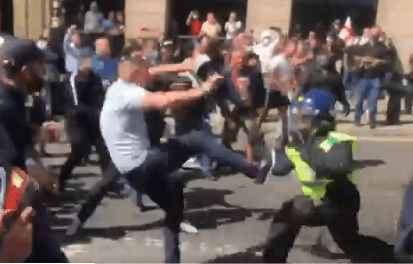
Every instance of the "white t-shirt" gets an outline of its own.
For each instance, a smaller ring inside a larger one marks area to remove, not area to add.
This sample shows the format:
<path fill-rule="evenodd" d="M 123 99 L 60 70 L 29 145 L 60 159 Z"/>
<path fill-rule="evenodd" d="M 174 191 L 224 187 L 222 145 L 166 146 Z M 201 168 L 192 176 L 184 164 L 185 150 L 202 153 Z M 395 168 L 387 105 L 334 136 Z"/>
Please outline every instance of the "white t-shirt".
<path fill-rule="evenodd" d="M 226 33 L 226 37 L 227 39 L 231 39 L 235 37 L 236 34 L 241 30 L 242 26 L 242 22 L 240 21 L 234 23 L 230 23 L 229 21 L 225 23 L 225 28 L 224 26 Z"/>
<path fill-rule="evenodd" d="M 276 78 L 280 78 L 286 81 L 294 81 L 295 77 L 295 72 L 294 67 L 292 67 L 286 58 L 283 54 L 281 54 L 272 58 L 269 63 L 270 72 L 269 73 L 270 76 Z M 272 86 L 268 88 L 272 89 Z"/>
<path fill-rule="evenodd" d="M 109 87 L 105 99 L 100 119 L 100 124 L 102 135 L 106 144 L 113 162 L 117 168 L 122 173 L 126 173 L 141 165 L 146 159 L 150 145 L 147 131 L 147 127 L 144 116 L 144 111 L 138 108 L 147 92 L 144 89 L 134 84 L 118 81 Z"/>
<path fill-rule="evenodd" d="M 269 66 L 271 74 L 279 74 L 283 76 L 283 78 L 285 78 L 290 81 L 294 80 L 294 69 L 290 64 L 284 55 L 280 54 L 272 58 L 269 63 Z"/>

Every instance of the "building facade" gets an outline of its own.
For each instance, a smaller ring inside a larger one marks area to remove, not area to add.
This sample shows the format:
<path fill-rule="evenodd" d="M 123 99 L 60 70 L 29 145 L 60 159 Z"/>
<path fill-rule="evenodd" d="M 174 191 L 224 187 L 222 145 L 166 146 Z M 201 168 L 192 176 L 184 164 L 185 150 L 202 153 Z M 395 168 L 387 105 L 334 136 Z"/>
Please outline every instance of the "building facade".
<path fill-rule="evenodd" d="M 321 22 L 330 22 L 337 17 L 344 21 L 346 16 L 356 17 L 356 22 L 362 26 L 366 26 L 376 23 L 385 30 L 387 37 L 391 37 L 397 48 L 405 69 L 408 70 L 408 59 L 413 50 L 413 7 L 412 0 L 199 0 L 195 1 L 177 0 L 119 0 L 124 1 L 121 6 L 125 8 L 126 38 L 133 38 L 141 28 L 157 28 L 164 32 L 168 31 L 170 24 L 174 20 L 182 24 L 191 9 L 201 4 L 201 14 L 211 11 L 226 14 L 235 9 L 246 23 L 246 28 L 254 30 L 254 34 L 258 36 L 261 31 L 271 26 L 279 27 L 286 33 L 291 33 L 291 29 L 295 27 L 296 23 L 301 23 L 302 27 L 312 28 L 320 18 L 325 20 Z M 14 33 L 15 36 L 33 39 L 39 37 L 46 28 L 50 26 L 52 5 L 55 0 L 1 0 L 0 10 L 2 25 L 7 24 L 7 18 L 12 17 Z M 14 11 L 12 15 L 5 9 L 10 9 L 10 2 Z M 226 16 L 222 15 L 220 21 L 221 23 L 225 22 Z M 87 5 L 89 0 L 80 1 Z"/>

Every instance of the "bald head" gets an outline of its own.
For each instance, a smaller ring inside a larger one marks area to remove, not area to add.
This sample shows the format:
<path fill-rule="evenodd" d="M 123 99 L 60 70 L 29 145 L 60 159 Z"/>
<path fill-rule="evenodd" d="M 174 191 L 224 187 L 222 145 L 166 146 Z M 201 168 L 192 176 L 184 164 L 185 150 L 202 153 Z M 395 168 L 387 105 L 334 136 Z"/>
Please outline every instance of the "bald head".
<path fill-rule="evenodd" d="M 213 24 L 217 23 L 216 22 L 215 16 L 212 12 L 207 14 L 207 19 L 208 23 Z"/>
<path fill-rule="evenodd" d="M 253 36 L 247 33 L 241 33 L 235 37 L 233 41 L 234 47 L 236 51 L 240 51 L 244 50 L 249 47 L 252 46 L 253 42 Z"/>
<path fill-rule="evenodd" d="M 372 27 L 370 31 L 369 31 L 371 36 L 374 41 L 378 41 L 383 32 L 382 31 L 381 27 L 377 26 L 373 27 Z"/>
<path fill-rule="evenodd" d="M 120 61 L 118 68 L 119 70 L 119 78 L 126 82 L 133 83 L 137 83 L 143 85 L 150 79 L 149 69 L 148 69 L 146 60 L 144 58 L 143 54 L 141 50 L 132 50 L 130 53 L 130 58 Z"/>
<path fill-rule="evenodd" d="M 111 53 L 111 51 L 109 39 L 105 38 L 100 38 L 98 39 L 97 39 L 95 44 L 96 46 L 96 53 L 102 55 L 110 55 Z"/>

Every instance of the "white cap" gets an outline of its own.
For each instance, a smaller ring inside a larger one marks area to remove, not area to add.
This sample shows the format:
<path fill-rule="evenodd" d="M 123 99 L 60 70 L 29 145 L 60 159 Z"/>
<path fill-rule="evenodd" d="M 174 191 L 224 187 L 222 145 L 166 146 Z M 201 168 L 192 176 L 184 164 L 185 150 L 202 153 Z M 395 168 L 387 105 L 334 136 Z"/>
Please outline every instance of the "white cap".
<path fill-rule="evenodd" d="M 348 17 L 346 20 L 345 25 L 349 27 L 353 26 L 352 25 L 352 22 L 351 17 Z"/>
<path fill-rule="evenodd" d="M 271 31 L 269 30 L 264 30 L 261 34 L 261 41 L 266 38 L 271 38 L 272 40 L 273 36 L 273 35 Z"/>

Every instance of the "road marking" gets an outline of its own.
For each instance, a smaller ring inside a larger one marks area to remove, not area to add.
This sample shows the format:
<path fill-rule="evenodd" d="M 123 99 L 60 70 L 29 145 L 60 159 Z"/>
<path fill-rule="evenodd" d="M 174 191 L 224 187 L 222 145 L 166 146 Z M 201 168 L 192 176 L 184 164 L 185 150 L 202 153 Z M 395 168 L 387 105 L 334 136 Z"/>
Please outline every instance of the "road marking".
<path fill-rule="evenodd" d="M 79 244 L 72 244 L 74 245 L 69 245 L 65 247 L 62 247 L 62 250 L 66 255 L 69 258 L 73 256 L 78 253 L 82 253 L 87 252 L 86 250 L 88 246 L 89 245 Z"/>
<path fill-rule="evenodd" d="M 360 141 L 379 142 L 413 142 L 413 137 L 401 137 L 387 136 L 389 137 L 381 136 L 363 137 L 358 137 L 356 136 L 359 142 Z"/>

